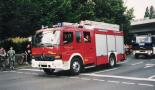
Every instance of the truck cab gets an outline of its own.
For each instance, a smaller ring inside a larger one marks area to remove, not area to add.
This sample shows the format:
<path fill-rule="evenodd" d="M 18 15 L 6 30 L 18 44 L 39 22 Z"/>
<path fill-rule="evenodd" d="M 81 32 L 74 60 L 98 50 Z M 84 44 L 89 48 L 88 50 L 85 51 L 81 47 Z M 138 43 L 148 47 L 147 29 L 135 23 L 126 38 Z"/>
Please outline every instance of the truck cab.
<path fill-rule="evenodd" d="M 136 58 L 140 57 L 138 56 L 143 56 L 150 57 L 154 55 L 155 54 L 155 50 L 154 46 L 155 48 L 155 43 L 153 42 L 155 42 L 154 39 L 155 41 L 155 37 L 150 35 L 138 35 L 140 36 L 135 36 L 133 40 L 132 48 L 133 50 L 133 54 L 135 57 Z"/>

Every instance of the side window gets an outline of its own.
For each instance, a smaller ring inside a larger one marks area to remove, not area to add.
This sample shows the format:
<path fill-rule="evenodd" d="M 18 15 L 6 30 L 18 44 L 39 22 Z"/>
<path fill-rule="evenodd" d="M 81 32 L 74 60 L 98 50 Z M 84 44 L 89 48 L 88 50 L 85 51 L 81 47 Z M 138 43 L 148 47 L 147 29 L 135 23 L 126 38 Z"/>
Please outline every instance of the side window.
<path fill-rule="evenodd" d="M 76 34 L 76 41 L 77 43 L 81 43 L 81 33 L 77 31 Z"/>
<path fill-rule="evenodd" d="M 91 41 L 90 32 L 83 32 L 84 38 L 84 42 L 86 43 L 90 43 Z"/>
<path fill-rule="evenodd" d="M 63 43 L 65 44 L 69 44 L 73 42 L 73 32 L 63 32 Z"/>

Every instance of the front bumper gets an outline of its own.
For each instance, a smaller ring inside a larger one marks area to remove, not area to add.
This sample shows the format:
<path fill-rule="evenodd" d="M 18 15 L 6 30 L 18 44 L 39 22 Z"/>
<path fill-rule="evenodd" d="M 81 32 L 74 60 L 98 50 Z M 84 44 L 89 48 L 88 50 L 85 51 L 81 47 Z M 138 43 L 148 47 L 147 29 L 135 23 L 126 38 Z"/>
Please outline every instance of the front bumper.
<path fill-rule="evenodd" d="M 32 59 L 32 67 L 39 68 L 44 68 L 55 69 L 68 70 L 70 69 L 70 63 L 67 61 L 63 61 L 60 59 L 61 60 L 47 61 L 37 61 L 34 59 Z"/>
<path fill-rule="evenodd" d="M 153 51 L 151 50 L 134 50 L 133 53 L 133 55 L 152 55 L 153 53 Z"/>

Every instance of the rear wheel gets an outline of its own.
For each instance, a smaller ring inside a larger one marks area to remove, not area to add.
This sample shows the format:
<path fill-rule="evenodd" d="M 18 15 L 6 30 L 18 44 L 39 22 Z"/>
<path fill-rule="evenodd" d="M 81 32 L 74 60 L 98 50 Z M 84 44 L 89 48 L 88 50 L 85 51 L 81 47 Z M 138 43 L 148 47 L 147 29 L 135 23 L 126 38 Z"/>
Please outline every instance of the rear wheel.
<path fill-rule="evenodd" d="M 82 66 L 80 62 L 80 59 L 78 58 L 73 58 L 71 62 L 70 71 L 71 74 L 74 75 L 78 75 L 80 72 L 82 68 Z"/>
<path fill-rule="evenodd" d="M 113 55 L 110 55 L 109 60 L 109 67 L 114 67 L 116 64 L 116 60 L 115 55 L 111 54 Z"/>
<path fill-rule="evenodd" d="M 48 69 L 44 68 L 43 71 L 48 75 L 52 75 L 55 70 L 56 69 Z"/>

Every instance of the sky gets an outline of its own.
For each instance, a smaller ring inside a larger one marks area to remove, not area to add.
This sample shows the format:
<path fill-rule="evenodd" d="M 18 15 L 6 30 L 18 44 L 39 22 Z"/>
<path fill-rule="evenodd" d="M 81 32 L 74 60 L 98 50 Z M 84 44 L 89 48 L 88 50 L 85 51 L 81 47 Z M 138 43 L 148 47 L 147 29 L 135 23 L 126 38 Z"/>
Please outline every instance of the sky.
<path fill-rule="evenodd" d="M 128 7 L 128 9 L 133 7 L 134 9 L 134 13 L 135 19 L 142 19 L 144 16 L 146 7 L 149 6 L 149 8 L 152 4 L 153 5 L 155 9 L 155 0 L 124 0 L 124 5 Z"/>

